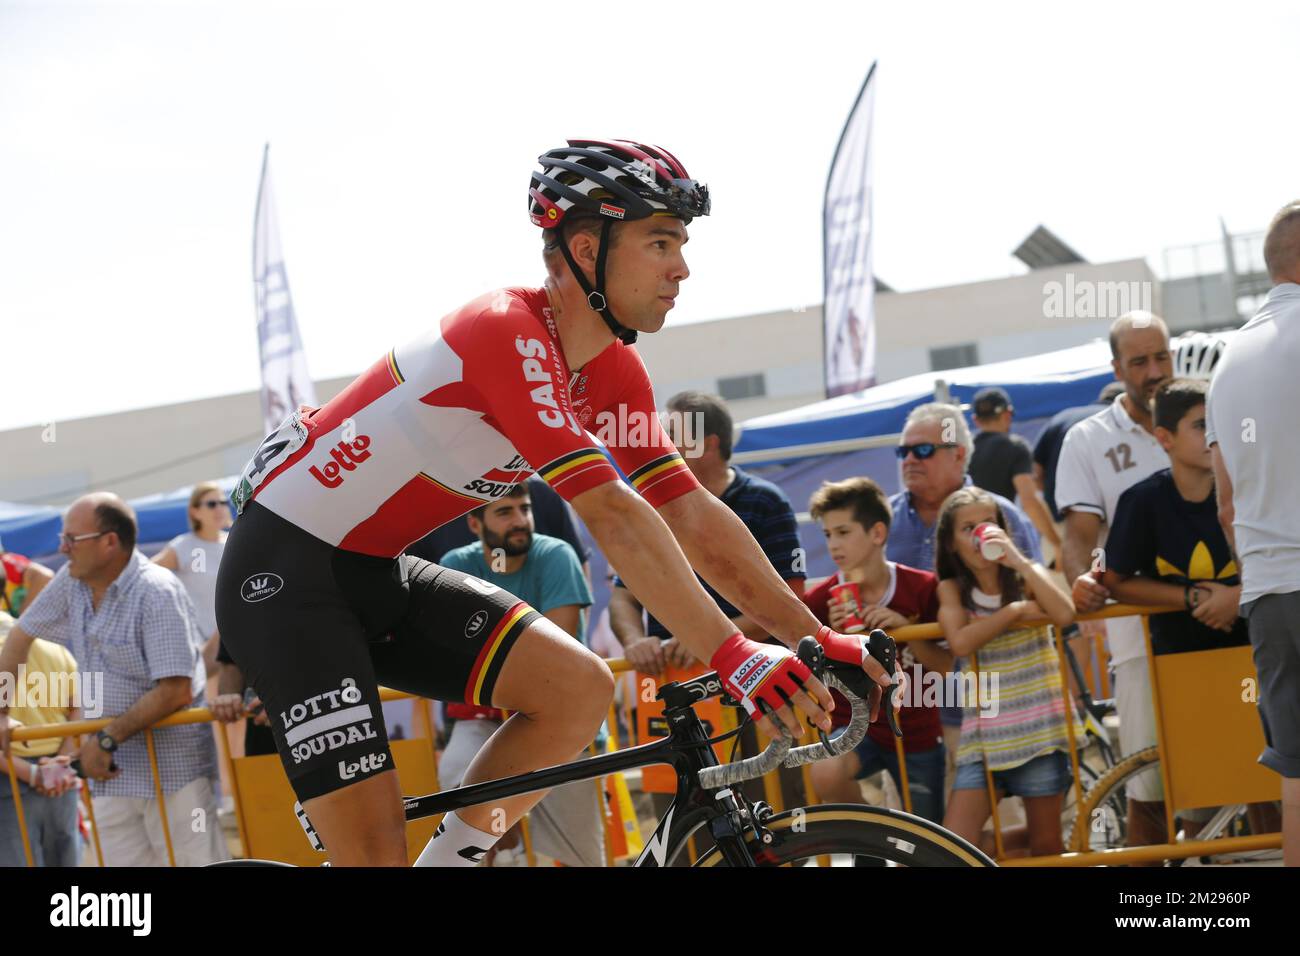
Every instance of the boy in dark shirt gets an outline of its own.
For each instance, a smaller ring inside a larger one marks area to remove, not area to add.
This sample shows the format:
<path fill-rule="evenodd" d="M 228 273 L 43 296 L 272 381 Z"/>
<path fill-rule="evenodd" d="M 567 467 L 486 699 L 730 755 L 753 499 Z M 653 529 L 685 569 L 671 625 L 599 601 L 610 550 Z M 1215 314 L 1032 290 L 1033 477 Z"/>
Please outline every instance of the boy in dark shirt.
<path fill-rule="evenodd" d="M 1137 604 L 1184 605 L 1185 611 L 1153 615 L 1149 620 L 1154 654 L 1215 649 L 1250 643 L 1245 619 L 1239 617 L 1240 573 L 1218 519 L 1210 452 L 1205 443 L 1205 381 L 1173 378 L 1160 386 L 1153 400 L 1154 434 L 1170 457 L 1171 466 L 1130 487 L 1120 498 L 1106 545 L 1106 568 L 1100 580 L 1117 600 Z"/>

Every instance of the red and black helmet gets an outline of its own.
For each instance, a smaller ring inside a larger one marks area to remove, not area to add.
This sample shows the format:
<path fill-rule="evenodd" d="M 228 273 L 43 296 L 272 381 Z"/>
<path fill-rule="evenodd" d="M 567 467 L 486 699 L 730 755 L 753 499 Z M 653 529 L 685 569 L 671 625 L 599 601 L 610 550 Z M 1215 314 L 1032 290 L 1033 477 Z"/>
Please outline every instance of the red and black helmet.
<path fill-rule="evenodd" d="M 567 146 L 546 152 L 537 160 L 543 169 L 532 174 L 529 193 L 529 211 L 533 223 L 546 229 L 558 226 L 569 211 L 574 209 L 615 220 L 636 220 L 658 214 L 678 217 L 688 223 L 695 217 L 710 214 L 709 188 L 690 178 L 683 164 L 665 149 L 623 140 L 570 139 Z"/>
<path fill-rule="evenodd" d="M 696 216 L 708 216 L 711 206 L 708 187 L 690 178 L 683 164 L 665 149 L 623 140 L 570 139 L 566 147 L 550 150 L 538 158 L 542 170 L 533 172 L 529 192 L 529 211 L 533 223 L 545 229 L 558 228 L 572 211 L 602 218 L 600 248 L 595 269 L 595 284 L 590 283 L 574 261 L 565 241 L 558 246 L 593 310 L 599 313 L 612 332 L 627 345 L 635 342 L 638 333 L 621 325 L 611 312 L 603 291 L 610 229 L 616 221 L 632 221 L 659 215 L 676 217 L 688 224 Z"/>

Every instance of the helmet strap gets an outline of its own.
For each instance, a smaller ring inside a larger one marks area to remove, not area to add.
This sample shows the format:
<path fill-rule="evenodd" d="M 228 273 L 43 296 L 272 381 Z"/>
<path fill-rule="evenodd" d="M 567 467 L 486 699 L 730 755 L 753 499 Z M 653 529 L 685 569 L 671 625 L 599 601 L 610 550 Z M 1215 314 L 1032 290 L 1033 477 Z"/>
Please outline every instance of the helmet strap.
<path fill-rule="evenodd" d="M 609 307 L 607 298 L 602 291 L 605 285 L 605 270 L 610 234 L 613 224 L 613 220 L 605 219 L 601 224 L 600 242 L 595 271 L 596 282 L 594 287 L 587 280 L 585 276 L 572 257 L 567 242 L 561 233 L 560 244 L 561 251 L 575 278 L 586 295 L 589 307 L 600 315 L 613 334 L 625 344 L 632 345 L 637 339 L 637 332 L 622 325 L 615 317 Z"/>

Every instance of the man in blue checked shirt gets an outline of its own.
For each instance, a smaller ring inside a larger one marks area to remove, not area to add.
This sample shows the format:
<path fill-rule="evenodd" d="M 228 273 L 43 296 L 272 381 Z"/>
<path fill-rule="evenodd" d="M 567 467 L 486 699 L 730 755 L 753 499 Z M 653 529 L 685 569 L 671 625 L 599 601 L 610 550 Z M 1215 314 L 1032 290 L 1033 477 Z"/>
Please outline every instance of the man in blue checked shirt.
<path fill-rule="evenodd" d="M 106 866 L 167 866 L 168 858 L 144 730 L 181 708 L 204 705 L 203 641 L 194 606 L 179 580 L 135 550 L 137 523 L 132 509 L 116 495 L 98 492 L 77 500 L 66 513 L 60 548 L 69 560 L 25 612 L 0 651 L 0 681 L 8 680 L 25 661 L 34 637 L 65 645 L 72 653 L 81 675 L 103 674 L 102 714 L 85 713 L 86 718 L 111 717 L 110 723 L 96 735 L 88 735 L 78 755 L 86 776 L 92 780 L 100 842 Z M 211 779 L 216 775 L 216 755 L 211 729 L 203 723 L 156 729 L 153 738 L 176 865 L 195 866 L 228 859 Z M 0 747 L 8 753 L 11 724 L 7 700 L 0 700 Z"/>

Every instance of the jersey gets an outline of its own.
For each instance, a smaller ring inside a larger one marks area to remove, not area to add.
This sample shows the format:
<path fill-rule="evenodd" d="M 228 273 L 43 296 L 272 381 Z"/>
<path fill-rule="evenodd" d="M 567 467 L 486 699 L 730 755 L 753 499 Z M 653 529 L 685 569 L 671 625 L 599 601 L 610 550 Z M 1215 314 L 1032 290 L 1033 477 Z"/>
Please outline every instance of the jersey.
<path fill-rule="evenodd" d="M 242 476 L 234 497 L 241 511 L 250 499 L 325 542 L 343 550 L 391 558 L 432 529 L 504 494 L 535 471 L 566 500 L 620 476 L 589 428 L 594 428 L 634 488 L 656 507 L 699 487 L 659 423 L 647 371 L 635 349 L 617 340 L 579 370 L 568 369 L 545 289 L 509 288 L 486 294 L 448 315 L 415 341 L 390 351 L 323 407 L 293 414 L 262 444 Z"/>

